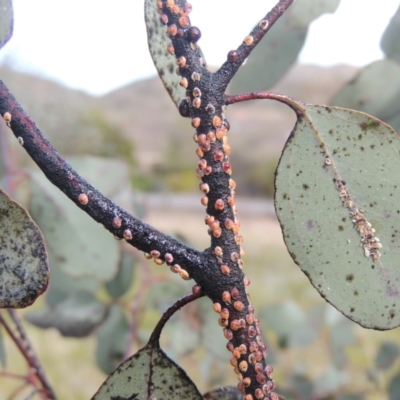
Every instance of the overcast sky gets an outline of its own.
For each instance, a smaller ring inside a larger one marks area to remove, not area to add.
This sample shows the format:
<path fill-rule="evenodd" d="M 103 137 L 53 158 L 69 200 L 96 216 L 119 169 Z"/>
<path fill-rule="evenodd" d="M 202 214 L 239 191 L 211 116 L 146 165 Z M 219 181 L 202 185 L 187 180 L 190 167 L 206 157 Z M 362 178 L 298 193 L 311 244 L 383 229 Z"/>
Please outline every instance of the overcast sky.
<path fill-rule="evenodd" d="M 6 60 L 20 69 L 52 78 L 72 87 L 81 89 L 93 94 L 101 94 L 138 79 L 156 73 L 148 53 L 145 28 L 143 20 L 143 0 L 13 0 L 15 12 L 14 38 L 1 50 L 0 63 Z M 341 0 L 341 4 L 336 14 L 323 16 L 312 24 L 306 44 L 300 56 L 300 62 L 327 66 L 344 63 L 361 66 L 382 57 L 379 45 L 380 38 L 387 24 L 399 5 L 400 0 Z M 225 60 L 227 52 L 237 46 L 255 23 L 263 16 L 276 1 L 266 0 L 239 1 L 227 0 L 191 0 L 193 7 L 191 18 L 193 24 L 200 27 L 202 31 L 201 45 L 209 65 L 219 65 Z M 229 7 L 229 19 L 223 14 Z M 219 37 L 221 41 L 217 43 L 212 37 Z M 209 12 L 210 4 L 214 9 Z"/>

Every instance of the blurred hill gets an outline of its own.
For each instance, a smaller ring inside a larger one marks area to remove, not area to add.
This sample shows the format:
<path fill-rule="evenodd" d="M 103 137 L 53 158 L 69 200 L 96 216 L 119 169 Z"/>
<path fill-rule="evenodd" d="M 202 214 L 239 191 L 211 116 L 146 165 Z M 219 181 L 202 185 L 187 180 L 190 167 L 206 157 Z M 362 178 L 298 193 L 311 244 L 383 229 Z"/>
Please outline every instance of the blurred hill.
<path fill-rule="evenodd" d="M 188 119 L 181 118 L 157 77 L 135 82 L 100 97 L 95 97 L 42 78 L 15 71 L 4 65 L 0 70 L 0 77 L 58 151 L 65 156 L 84 153 L 124 158 L 135 172 L 137 186 L 146 190 L 197 190 L 197 181 L 194 170 L 196 165 L 195 146 L 192 139 L 194 131 Z M 285 141 L 295 122 L 294 114 L 290 109 L 280 103 L 258 100 L 247 104 L 243 103 L 231 106 L 226 115 L 231 124 L 229 136 L 233 151 L 231 157 L 233 173 L 243 195 L 272 195 L 272 183 L 273 172 Z M 327 104 L 336 92 L 358 72 L 357 68 L 345 65 L 330 68 L 302 65 L 294 65 L 280 82 L 272 90 L 310 103 Z"/>

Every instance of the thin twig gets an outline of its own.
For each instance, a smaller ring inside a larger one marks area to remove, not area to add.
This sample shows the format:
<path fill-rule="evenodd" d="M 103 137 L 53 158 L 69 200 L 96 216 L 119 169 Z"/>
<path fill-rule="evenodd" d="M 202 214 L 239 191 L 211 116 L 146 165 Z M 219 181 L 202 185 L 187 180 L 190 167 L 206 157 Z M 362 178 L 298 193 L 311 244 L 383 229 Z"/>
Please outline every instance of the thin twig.
<path fill-rule="evenodd" d="M 172 306 L 166 310 L 157 324 L 151 335 L 150 340 L 149 338 L 149 343 L 158 345 L 159 339 L 162 331 L 167 321 L 171 318 L 174 313 L 187 304 L 195 300 L 204 296 L 204 292 L 203 294 L 200 289 L 180 299 Z"/>
<path fill-rule="evenodd" d="M 38 358 L 28 337 L 22 324 L 18 314 L 15 310 L 9 309 L 8 312 L 15 325 L 20 337 L 21 343 L 25 350 L 25 352 L 28 356 L 30 361 L 30 366 L 35 369 L 35 373 L 41 382 L 43 387 L 50 397 L 48 398 L 56 398 L 54 391 L 52 387 L 46 377 L 43 370 Z"/>
<path fill-rule="evenodd" d="M 228 53 L 228 58 L 215 74 L 215 78 L 221 83 L 224 82 L 224 86 L 226 87 L 237 71 L 253 50 L 275 23 L 284 13 L 294 0 L 280 0 L 272 9 L 253 29 L 248 36 L 245 37 L 241 45 L 235 50 Z"/>
<path fill-rule="evenodd" d="M 245 93 L 234 95 L 229 95 L 225 96 L 225 104 L 226 106 L 241 102 L 253 100 L 265 99 L 274 100 L 285 104 L 291 108 L 295 112 L 297 116 L 303 115 L 305 111 L 302 103 L 289 97 L 285 95 L 280 94 L 271 92 L 253 92 L 249 93 Z"/>
<path fill-rule="evenodd" d="M 22 338 L 17 336 L 13 330 L 7 322 L 0 312 L 0 323 L 4 328 L 10 337 L 18 348 L 20 352 L 25 359 L 28 365 L 34 372 L 33 374 L 37 379 L 40 383 L 41 387 L 40 391 L 43 396 L 43 399 L 48 400 L 56 400 L 56 397 L 52 389 L 44 375 L 42 371 L 39 363 L 33 351 L 31 352 L 32 349 L 27 349 L 26 344 Z M 28 379 L 29 383 L 34 384 L 34 380 Z"/>

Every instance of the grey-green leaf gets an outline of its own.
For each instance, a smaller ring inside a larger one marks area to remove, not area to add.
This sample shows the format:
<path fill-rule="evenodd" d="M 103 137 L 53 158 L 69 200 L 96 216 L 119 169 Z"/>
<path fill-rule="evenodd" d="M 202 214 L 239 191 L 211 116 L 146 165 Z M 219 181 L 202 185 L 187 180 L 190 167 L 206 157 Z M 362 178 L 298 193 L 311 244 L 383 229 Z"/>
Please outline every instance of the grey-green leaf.
<path fill-rule="evenodd" d="M 396 342 L 388 341 L 384 341 L 380 346 L 377 355 L 375 359 L 375 365 L 378 369 L 383 370 L 390 368 L 397 359 L 400 353 L 399 347 Z"/>
<path fill-rule="evenodd" d="M 27 312 L 25 316 L 28 321 L 36 326 L 43 328 L 57 328 L 63 336 L 72 337 L 84 337 L 90 334 L 107 316 L 107 306 L 95 298 L 93 294 L 85 292 L 72 293 L 67 299 L 57 304 L 55 307 L 47 307 L 37 310 Z"/>
<path fill-rule="evenodd" d="M 234 93 L 263 90 L 271 88 L 286 72 L 295 62 L 305 42 L 309 24 L 321 15 L 325 13 L 330 13 L 335 11 L 339 4 L 340 0 L 320 0 L 316 3 L 315 0 L 302 0 L 291 5 L 287 11 L 274 25 L 258 46 L 255 48 L 244 66 L 237 72 L 230 85 L 229 91 Z"/>
<path fill-rule="evenodd" d="M 290 301 L 286 301 L 280 304 L 266 306 L 262 308 L 260 314 L 262 319 L 270 329 L 276 332 L 282 342 L 287 342 L 289 346 L 302 346 L 310 344 L 315 340 L 321 329 L 323 320 L 324 307 L 319 306 L 311 310 L 308 310 L 307 314 L 294 302 Z"/>
<path fill-rule="evenodd" d="M 56 257 L 50 249 L 49 253 L 49 257 L 51 269 L 51 276 L 50 283 L 45 295 L 46 303 L 52 307 L 63 301 L 73 293 L 82 291 L 92 293 L 94 294 L 99 287 L 99 282 L 91 277 L 86 277 L 74 278 L 67 274 L 61 269 L 56 261 Z"/>
<path fill-rule="evenodd" d="M 342 107 L 351 108 L 359 110 L 375 116 L 392 126 L 395 130 L 400 131 L 400 65 L 393 60 L 387 59 L 375 61 L 360 71 L 356 78 L 350 82 L 341 90 L 336 95 L 331 101 L 331 104 Z"/>
<path fill-rule="evenodd" d="M 400 63 L 400 43 L 399 39 L 400 35 L 400 6 L 392 18 L 383 35 L 381 39 L 381 47 L 387 57 L 391 58 L 399 63 Z"/>
<path fill-rule="evenodd" d="M 21 308 L 26 307 L 33 303 L 37 297 L 46 290 L 50 273 L 45 245 L 43 237 L 38 227 L 30 217 L 25 209 L 8 197 L 7 194 L 0 190 L 0 308 Z"/>
<path fill-rule="evenodd" d="M 175 72 L 177 67 L 175 55 L 171 54 L 167 51 L 168 46 L 171 45 L 171 41 L 166 32 L 167 27 L 161 23 L 160 18 L 161 15 L 157 7 L 157 0 L 145 0 L 145 20 L 148 38 L 149 50 L 153 61 L 159 75 L 166 89 L 174 103 L 178 106 L 181 100 L 186 97 L 186 91 L 179 83 L 181 78 Z M 185 0 L 181 2 L 181 6 L 187 2 Z M 200 55 L 204 58 L 201 52 L 200 48 L 198 48 Z"/>
<path fill-rule="evenodd" d="M 119 258 L 119 248 L 118 244 L 107 231 L 103 229 L 85 213 L 77 208 L 59 189 L 55 187 L 39 172 L 32 172 L 32 196 L 30 206 L 30 210 L 34 219 L 43 230 L 49 249 L 58 265 L 65 273 L 74 278 L 91 277 L 101 282 L 110 280 L 116 274 Z"/>
<path fill-rule="evenodd" d="M 398 374 L 394 376 L 389 383 L 388 388 L 389 400 L 397 400 L 399 399 L 400 387 L 400 374 Z"/>
<path fill-rule="evenodd" d="M 148 344 L 138 352 L 118 367 L 107 379 L 100 388 L 98 392 L 93 396 L 92 400 L 108 400 L 113 399 L 117 400 L 140 399 L 173 399 L 202 400 L 202 396 L 196 387 L 187 375 L 180 367 L 167 357 L 165 353 L 156 345 Z"/>
<path fill-rule="evenodd" d="M 13 15 L 13 11 L 12 0 L 0 0 L 0 49 L 8 42 L 12 35 L 13 31 L 13 22 L 14 18 Z"/>
<path fill-rule="evenodd" d="M 122 306 L 118 304 L 116 304 L 111 307 L 107 318 L 97 331 L 96 333 L 97 343 L 95 355 L 97 364 L 103 372 L 109 374 L 116 368 L 123 358 L 128 344 L 129 328 Z"/>
<path fill-rule="evenodd" d="M 107 291 L 111 297 L 116 298 L 122 297 L 130 287 L 132 283 L 133 274 L 135 265 L 135 259 L 131 253 L 127 252 L 122 252 L 121 260 L 118 267 L 118 271 L 115 277 L 111 281 L 107 282 L 105 286 Z"/>
<path fill-rule="evenodd" d="M 220 387 L 204 394 L 203 397 L 204 400 L 244 400 L 244 394 L 238 390 L 236 386 L 223 386 L 225 387 Z"/>
<path fill-rule="evenodd" d="M 291 387 L 295 395 L 294 398 L 303 399 L 312 399 L 313 397 L 312 395 L 314 390 L 314 386 L 312 381 L 306 376 L 300 373 L 295 373 L 288 378 L 289 387 Z"/>
<path fill-rule="evenodd" d="M 288 26 L 292 29 L 307 29 L 310 24 L 316 19 L 326 13 L 334 13 L 337 9 L 340 3 L 340 0 L 319 0 L 317 3 L 313 0 L 302 0 L 300 3 L 296 2 L 291 6 L 288 9 L 286 13 L 288 20 Z"/>
<path fill-rule="evenodd" d="M 2 326 L 0 326 L 0 363 L 4 370 L 6 367 L 7 361 L 5 349 L 2 329 Z"/>
<path fill-rule="evenodd" d="M 400 257 L 400 176 L 397 172 L 400 168 L 400 137 L 394 130 L 380 121 L 363 113 L 334 107 L 303 105 L 303 113 L 287 142 L 277 169 L 276 180 L 275 207 L 283 232 L 285 243 L 292 257 L 322 296 L 350 319 L 365 327 L 377 329 L 390 329 L 400 325 L 399 261 Z"/>

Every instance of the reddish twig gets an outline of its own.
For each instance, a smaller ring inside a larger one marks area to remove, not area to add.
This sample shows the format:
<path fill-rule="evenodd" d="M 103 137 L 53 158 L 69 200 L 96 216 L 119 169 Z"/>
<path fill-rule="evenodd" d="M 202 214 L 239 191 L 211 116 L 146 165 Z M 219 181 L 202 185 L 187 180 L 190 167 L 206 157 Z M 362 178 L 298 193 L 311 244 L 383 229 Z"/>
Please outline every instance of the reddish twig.
<path fill-rule="evenodd" d="M 172 306 L 166 310 L 157 324 L 151 335 L 150 340 L 149 338 L 149 343 L 159 346 L 159 341 L 161 333 L 167 321 L 171 318 L 174 313 L 187 304 L 204 296 L 199 286 L 193 286 L 193 293 L 190 294 L 180 299 Z"/>
<path fill-rule="evenodd" d="M 15 325 L 19 335 L 22 344 L 25 350 L 25 353 L 29 356 L 30 362 L 30 366 L 35 369 L 35 374 L 37 375 L 45 390 L 50 396 L 49 398 L 56 398 L 55 394 L 50 384 L 45 375 L 38 358 L 28 337 L 22 324 L 18 314 L 16 310 L 10 309 L 9 308 L 8 312 Z"/>
<path fill-rule="evenodd" d="M 127 360 L 131 355 L 131 351 L 136 339 L 137 335 L 137 327 L 140 322 L 138 316 L 139 311 L 143 306 L 143 301 L 145 296 L 154 280 L 151 275 L 147 273 L 145 265 L 140 269 L 146 273 L 141 274 L 143 277 L 143 279 L 138 292 L 136 296 L 132 302 L 129 311 L 130 317 L 129 330 L 129 334 L 127 346 L 123 357 L 123 361 Z"/>
<path fill-rule="evenodd" d="M 271 92 L 253 92 L 249 93 L 245 93 L 234 95 L 225 95 L 225 104 L 226 106 L 241 102 L 253 100 L 264 99 L 274 100 L 282 103 L 288 106 L 295 112 L 297 116 L 304 114 L 304 109 L 301 103 L 285 95 L 280 94 Z"/>
<path fill-rule="evenodd" d="M 9 310 L 10 317 L 16 325 L 19 336 L 15 334 L 15 333 L 0 312 L 0 323 L 18 348 L 20 352 L 25 359 L 33 374 L 29 373 L 37 379 L 26 379 L 31 384 L 35 386 L 37 380 L 40 384 L 41 388 L 37 388 L 39 389 L 44 400 L 57 400 L 53 390 L 43 372 L 39 362 L 27 338 L 23 328 L 19 320 L 14 311 Z"/>

